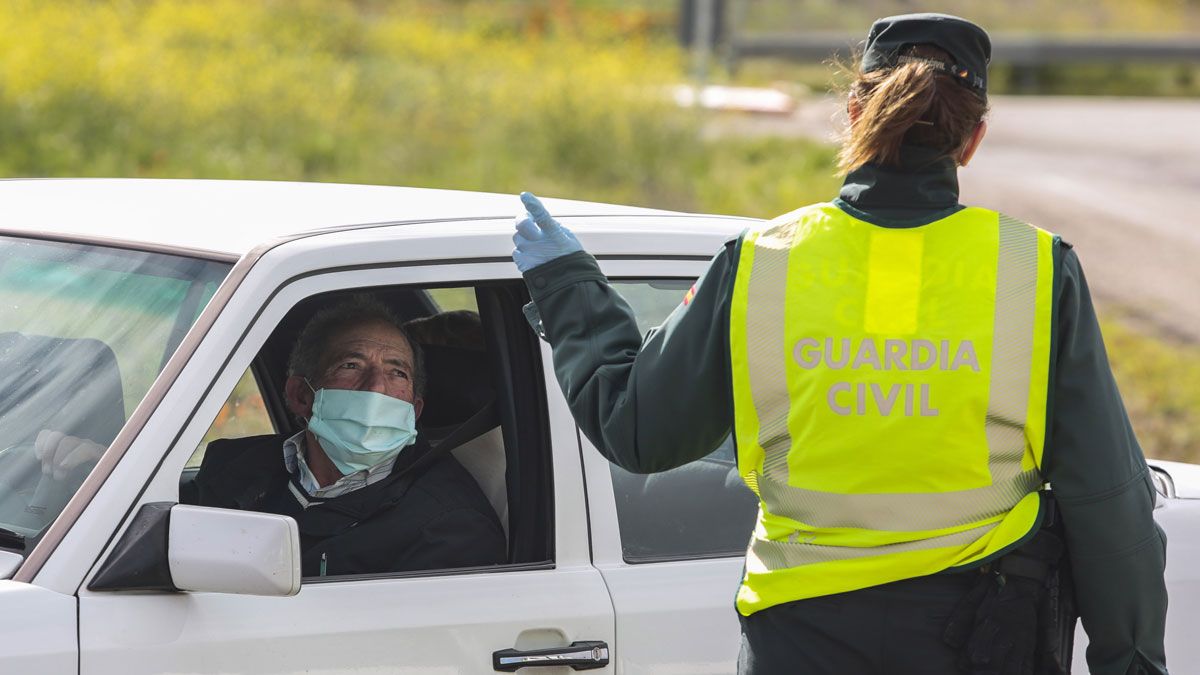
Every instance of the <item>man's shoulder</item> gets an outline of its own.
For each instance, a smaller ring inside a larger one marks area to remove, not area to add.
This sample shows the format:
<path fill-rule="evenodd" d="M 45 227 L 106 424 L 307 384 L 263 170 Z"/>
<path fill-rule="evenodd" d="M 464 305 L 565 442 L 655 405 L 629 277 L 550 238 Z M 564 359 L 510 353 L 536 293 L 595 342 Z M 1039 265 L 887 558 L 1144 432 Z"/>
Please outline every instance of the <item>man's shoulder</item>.
<path fill-rule="evenodd" d="M 226 506 L 247 483 L 272 478 L 276 474 L 287 476 L 283 462 L 282 447 L 287 436 L 275 434 L 211 441 L 207 447 L 195 480 L 199 493 L 198 499 L 201 505 Z"/>
<path fill-rule="evenodd" d="M 412 488 L 419 491 L 448 508 L 459 508 L 483 505 L 490 507 L 480 487 L 474 478 L 450 452 L 443 452 L 416 480 Z"/>
<path fill-rule="evenodd" d="M 387 510 L 401 510 L 407 524 L 420 528 L 454 513 L 459 520 L 465 517 L 478 521 L 480 525 L 500 531 L 499 520 L 493 508 L 476 480 L 450 452 L 439 451 L 423 445 L 413 449 L 421 453 L 407 468 L 417 469 L 418 473 L 407 487 L 403 489 L 399 500 L 391 500 Z M 385 490 L 391 492 L 406 481 L 398 480 Z"/>
<path fill-rule="evenodd" d="M 280 434 L 272 434 L 228 439 L 218 439 L 210 442 L 206 448 L 201 465 L 201 471 L 214 470 L 250 460 L 260 460 L 272 453 L 282 461 L 282 448 L 287 436 Z"/>

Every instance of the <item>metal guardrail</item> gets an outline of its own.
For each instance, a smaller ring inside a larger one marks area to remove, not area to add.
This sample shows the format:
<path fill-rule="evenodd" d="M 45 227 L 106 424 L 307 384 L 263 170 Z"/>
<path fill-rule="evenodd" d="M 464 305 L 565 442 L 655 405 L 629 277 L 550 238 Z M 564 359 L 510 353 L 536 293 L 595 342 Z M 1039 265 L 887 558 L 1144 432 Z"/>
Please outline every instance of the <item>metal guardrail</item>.
<path fill-rule="evenodd" d="M 1200 62 L 1200 37 L 1140 38 L 1029 36 L 999 34 L 993 38 L 993 62 L 1021 66 L 1033 66 L 1063 63 L 1102 63 L 1143 61 L 1166 62 Z M 863 36 L 840 33 L 765 33 L 733 36 L 728 45 L 729 57 L 734 61 L 749 57 L 777 57 L 806 61 L 821 61 L 834 56 L 849 56 L 862 42 Z"/>

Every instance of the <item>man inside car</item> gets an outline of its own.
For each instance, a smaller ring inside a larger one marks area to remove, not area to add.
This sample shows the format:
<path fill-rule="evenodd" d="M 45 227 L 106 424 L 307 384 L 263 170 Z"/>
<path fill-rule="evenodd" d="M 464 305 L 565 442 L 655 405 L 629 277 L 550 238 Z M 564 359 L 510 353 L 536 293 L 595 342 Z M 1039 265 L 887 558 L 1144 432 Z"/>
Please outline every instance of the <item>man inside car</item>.
<path fill-rule="evenodd" d="M 447 452 L 434 453 L 415 427 L 423 405 L 424 376 L 419 345 L 410 341 L 401 323 L 382 304 L 360 297 L 317 313 L 303 329 L 289 360 L 285 397 L 289 411 L 305 422 L 304 429 L 290 437 L 266 436 L 216 441 L 209 445 L 195 481 L 199 505 L 271 512 L 295 517 L 301 534 L 304 576 L 397 572 L 497 564 L 505 562 L 506 540 L 496 515 L 471 475 Z"/>
<path fill-rule="evenodd" d="M 285 404 L 304 426 L 296 433 L 211 441 L 192 485 L 180 500 L 198 505 L 275 513 L 295 518 L 301 537 L 303 576 L 382 573 L 489 565 L 506 562 L 506 538 L 495 513 L 476 482 L 449 452 L 434 452 L 415 426 L 423 406 L 424 375 L 420 346 L 410 340 L 401 322 L 383 305 L 362 295 L 317 313 L 302 330 L 289 359 Z M 53 474 L 87 454 L 93 462 L 105 448 L 58 434 L 42 434 L 37 455 Z"/>

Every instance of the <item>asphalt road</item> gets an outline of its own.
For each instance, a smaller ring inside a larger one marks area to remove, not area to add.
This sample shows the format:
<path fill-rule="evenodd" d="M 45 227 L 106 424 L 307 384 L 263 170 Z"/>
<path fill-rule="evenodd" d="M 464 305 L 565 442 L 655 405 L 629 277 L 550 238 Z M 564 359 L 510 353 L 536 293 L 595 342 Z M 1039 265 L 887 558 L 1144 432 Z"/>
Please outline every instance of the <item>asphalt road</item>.
<path fill-rule="evenodd" d="M 974 161 L 960 172 L 962 202 L 1003 211 L 1058 233 L 1075 246 L 1094 295 L 1102 305 L 1116 308 L 1185 341 L 1200 342 L 1200 100 L 993 97 L 988 136 Z M 839 102 L 819 97 L 804 102 L 793 116 L 722 121 L 712 132 L 796 135 L 832 139 L 841 121 Z"/>

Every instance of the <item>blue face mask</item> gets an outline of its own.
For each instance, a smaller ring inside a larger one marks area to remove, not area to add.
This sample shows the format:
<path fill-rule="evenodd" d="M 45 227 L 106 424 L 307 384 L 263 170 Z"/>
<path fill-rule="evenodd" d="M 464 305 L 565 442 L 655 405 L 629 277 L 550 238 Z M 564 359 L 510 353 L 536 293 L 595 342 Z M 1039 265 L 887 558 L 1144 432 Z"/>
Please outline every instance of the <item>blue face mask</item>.
<path fill-rule="evenodd" d="M 415 407 L 408 402 L 376 392 L 338 389 L 314 390 L 315 396 L 308 428 L 316 437 L 325 453 L 343 475 L 366 469 L 396 457 L 402 449 L 414 443 L 417 437 Z"/>

